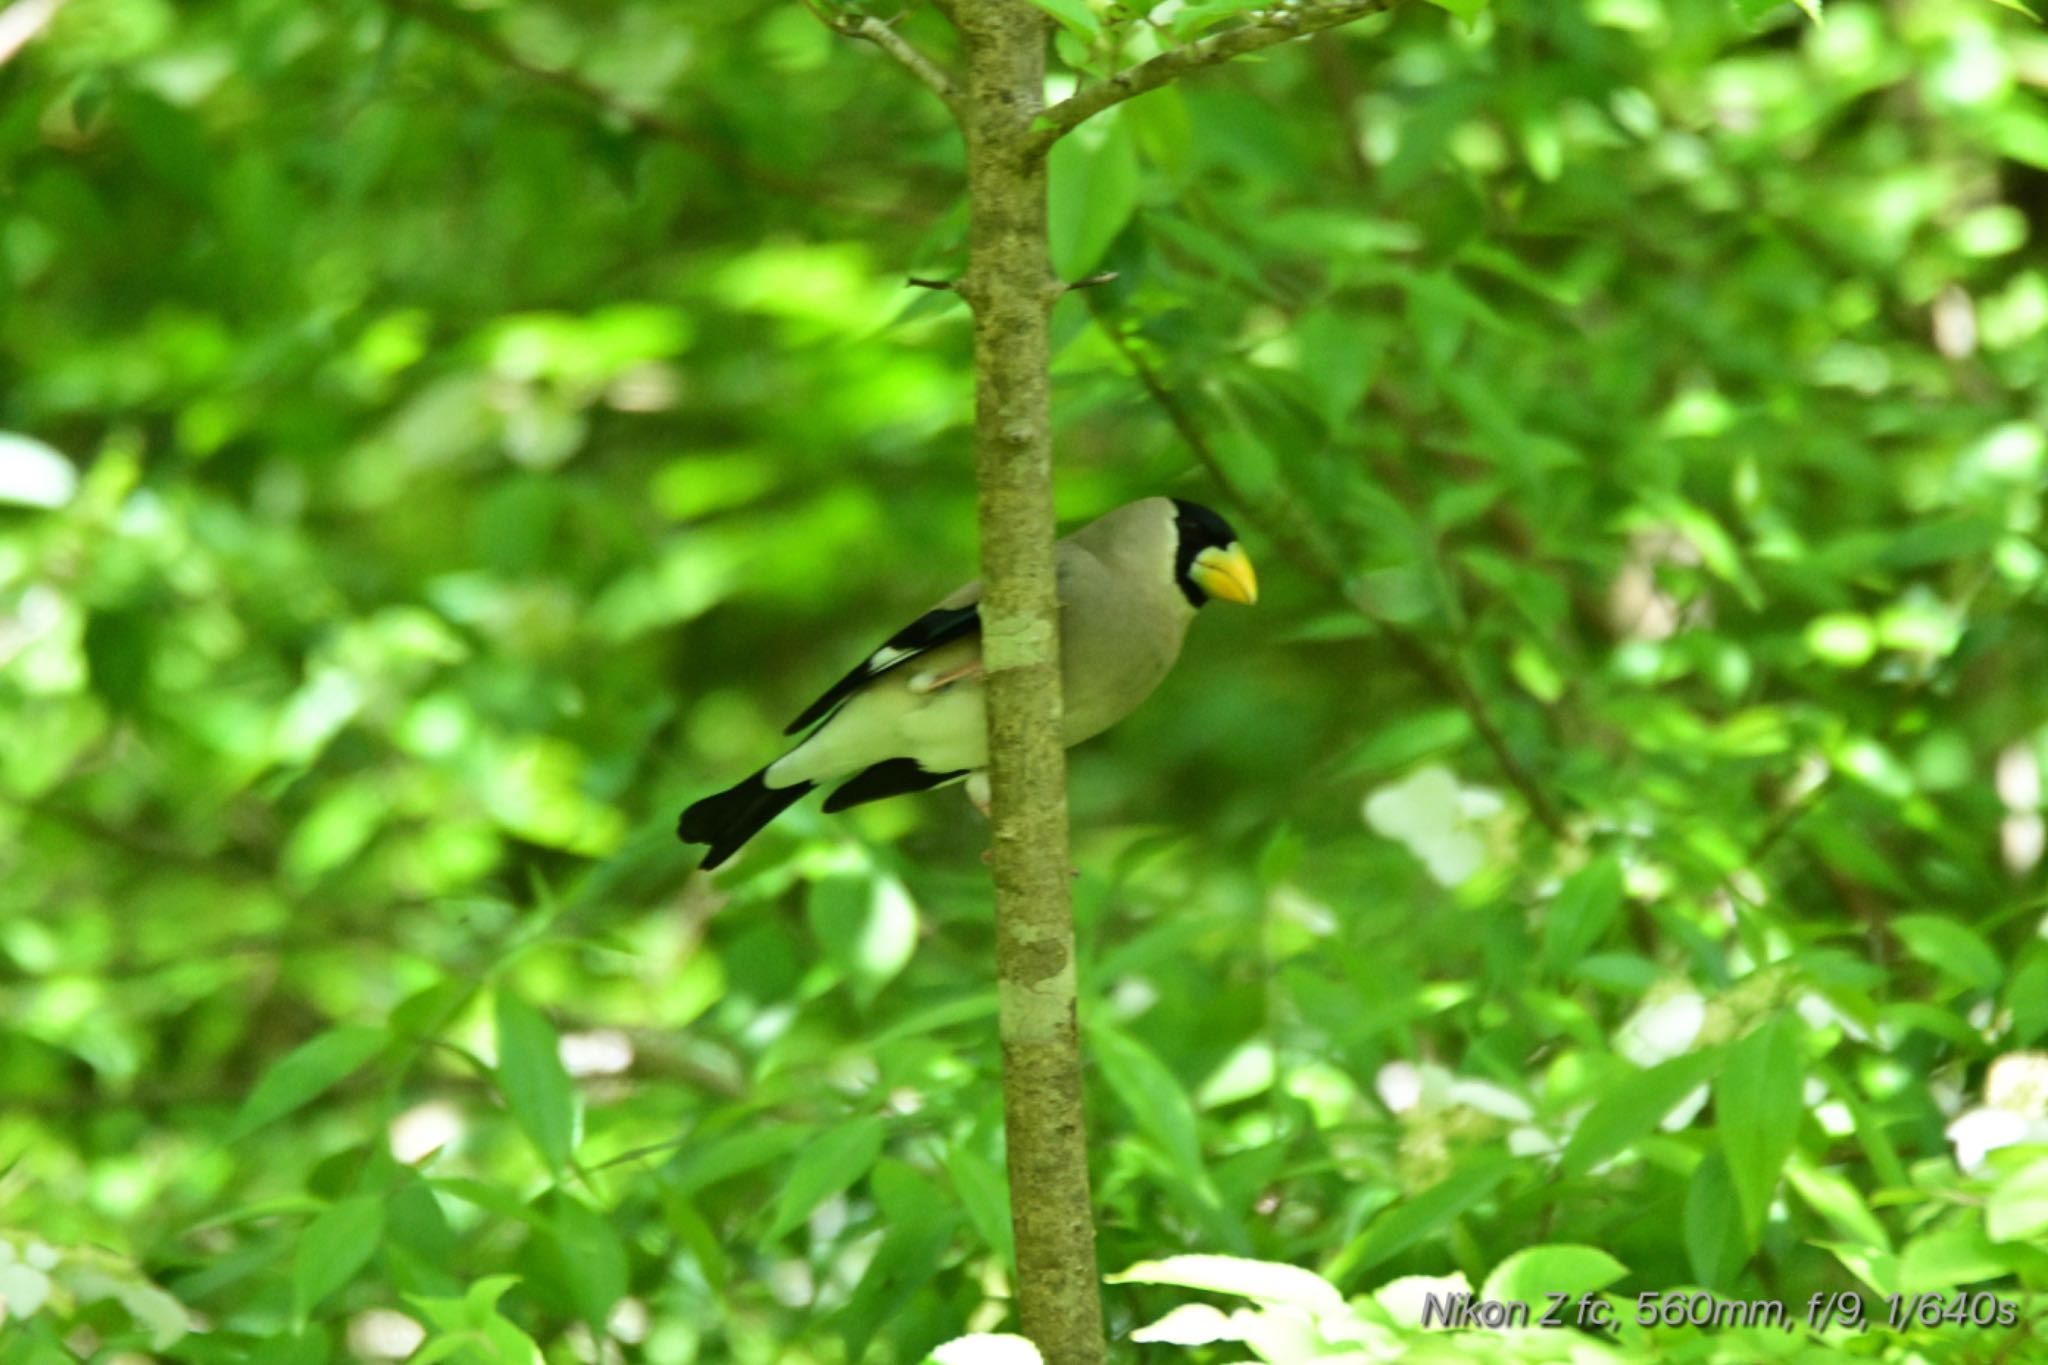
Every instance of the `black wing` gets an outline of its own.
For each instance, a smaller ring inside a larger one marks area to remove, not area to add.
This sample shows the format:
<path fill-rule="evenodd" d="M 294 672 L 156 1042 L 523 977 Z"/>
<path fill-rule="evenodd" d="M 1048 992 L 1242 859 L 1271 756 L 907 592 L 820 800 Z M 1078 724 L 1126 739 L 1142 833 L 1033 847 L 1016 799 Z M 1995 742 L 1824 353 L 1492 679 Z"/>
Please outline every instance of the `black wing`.
<path fill-rule="evenodd" d="M 819 721 L 870 680 L 927 651 L 980 631 L 978 605 L 972 604 L 959 607 L 933 609 L 906 626 L 819 697 L 785 729 L 785 735 L 794 735 Z"/>

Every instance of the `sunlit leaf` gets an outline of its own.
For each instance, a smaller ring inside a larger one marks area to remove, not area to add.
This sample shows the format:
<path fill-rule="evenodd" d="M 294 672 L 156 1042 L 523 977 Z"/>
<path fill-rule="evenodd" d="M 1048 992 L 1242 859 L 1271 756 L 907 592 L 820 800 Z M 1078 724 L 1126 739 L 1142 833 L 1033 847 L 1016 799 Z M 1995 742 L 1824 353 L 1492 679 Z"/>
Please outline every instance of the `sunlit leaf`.
<path fill-rule="evenodd" d="M 1712 1078 L 1724 1062 L 1720 1050 L 1711 1049 L 1681 1054 L 1609 1087 L 1576 1128 L 1561 1157 L 1561 1168 L 1570 1174 L 1583 1174 L 1656 1128 L 1691 1091 Z"/>
<path fill-rule="evenodd" d="M 1517 1300 L 1533 1304 L 1542 1302 L 1546 1294 L 1561 1293 L 1577 1296 L 1601 1290 L 1629 1273 L 1626 1266 L 1604 1250 L 1584 1245 L 1548 1244 L 1524 1249 L 1509 1256 L 1491 1272 L 1481 1290 L 1481 1297 L 1498 1300 Z"/>
<path fill-rule="evenodd" d="M 1339 1252 L 1329 1274 L 1340 1284 L 1386 1261 L 1417 1242 L 1440 1233 L 1453 1220 L 1491 1197 L 1515 1170 L 1515 1161 L 1491 1157 L 1478 1160 L 1380 1214 Z"/>
<path fill-rule="evenodd" d="M 1893 917 L 1890 921 L 1891 929 L 1914 956 L 1938 968 L 1955 980 L 1976 989 L 1995 992 L 2004 977 L 2004 965 L 1996 952 L 1970 927 L 1946 916 L 1930 914 L 1913 914 Z"/>
<path fill-rule="evenodd" d="M 1099 38 L 1102 32 L 1101 20 L 1088 0 L 1029 0 L 1035 5 L 1078 35 L 1091 40 Z"/>
<path fill-rule="evenodd" d="M 1720 1143 L 1752 1242 L 1759 1236 L 1787 1156 L 1792 1150 L 1805 1111 L 1801 1093 L 1804 1080 L 1802 1030 L 1797 1016 L 1787 1013 L 1764 1024 L 1728 1048 L 1726 1064 L 1715 1086 L 1715 1107 Z"/>
<path fill-rule="evenodd" d="M 2048 1159 L 2040 1159 L 2023 1166 L 2002 1179 L 1985 1199 L 1985 1233 L 1993 1242 L 2019 1242 L 2038 1238 L 2048 1230 Z"/>
<path fill-rule="evenodd" d="M 776 1198 L 764 1238 L 773 1242 L 803 1222 L 825 1199 L 846 1189 L 869 1171 L 882 1151 L 887 1129 L 881 1119 L 869 1117 L 851 1120 L 825 1131 L 801 1149 Z"/>
<path fill-rule="evenodd" d="M 1593 860 L 1567 880 L 1547 908 L 1544 921 L 1544 963 L 1553 971 L 1567 970 L 1599 942 L 1621 909 L 1623 886 L 1620 864 L 1611 854 Z"/>
<path fill-rule="evenodd" d="M 1097 266 L 1107 249 L 1129 221 L 1137 203 L 1139 176 L 1136 144 L 1129 125 L 1116 110 L 1095 119 L 1056 144 L 1048 158 L 1050 247 L 1054 269 L 1068 282 L 1078 281 Z"/>
<path fill-rule="evenodd" d="M 1292 1265 L 1231 1256 L 1189 1254 L 1138 1262 L 1121 1271 L 1105 1275 L 1107 1282 L 1161 1284 L 1233 1294 L 1264 1303 L 1289 1305 L 1315 1312 L 1335 1311 L 1343 1302 L 1340 1292 L 1320 1275 Z"/>
<path fill-rule="evenodd" d="M 1701 1284 L 1711 1287 L 1730 1285 L 1746 1259 L 1751 1242 L 1745 1233 L 1742 1207 L 1725 1154 L 1716 1150 L 1701 1160 L 1693 1172 L 1684 1205 L 1684 1245 L 1689 1264 Z"/>

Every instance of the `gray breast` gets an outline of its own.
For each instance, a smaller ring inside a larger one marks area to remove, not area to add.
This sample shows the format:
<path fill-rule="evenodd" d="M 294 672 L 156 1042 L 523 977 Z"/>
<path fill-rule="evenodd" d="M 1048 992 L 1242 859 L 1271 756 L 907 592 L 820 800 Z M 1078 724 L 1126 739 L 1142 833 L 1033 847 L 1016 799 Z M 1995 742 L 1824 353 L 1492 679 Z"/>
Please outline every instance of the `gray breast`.
<path fill-rule="evenodd" d="M 1112 573 L 1090 554 L 1063 566 L 1061 643 L 1066 743 L 1073 745 L 1102 732 L 1128 716 L 1155 690 L 1176 661 L 1192 611 L 1169 581 L 1161 594 L 1145 579 Z"/>

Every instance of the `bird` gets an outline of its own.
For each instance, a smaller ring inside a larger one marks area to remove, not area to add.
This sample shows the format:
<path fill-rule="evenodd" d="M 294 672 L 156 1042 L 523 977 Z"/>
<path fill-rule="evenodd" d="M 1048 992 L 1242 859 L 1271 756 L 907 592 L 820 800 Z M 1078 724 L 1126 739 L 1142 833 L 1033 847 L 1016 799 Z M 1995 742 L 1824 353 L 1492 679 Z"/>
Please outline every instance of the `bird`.
<path fill-rule="evenodd" d="M 981 583 L 961 587 L 893 635 L 806 707 L 783 732 L 804 737 L 768 765 L 726 790 L 698 800 L 681 813 L 677 829 L 682 842 L 710 845 L 700 868 L 715 870 L 784 810 L 818 787 L 839 783 L 822 805 L 827 814 L 875 800 L 967 781 L 970 800 L 987 815 L 985 710 L 979 611 Z M 1056 543 L 1064 743 L 1069 747 L 1096 736 L 1125 718 L 1151 694 L 1175 662 L 1194 614 L 1211 599 L 1246 605 L 1257 602 L 1257 575 L 1234 530 L 1217 511 L 1188 500 L 1157 495 L 1116 508 Z"/>

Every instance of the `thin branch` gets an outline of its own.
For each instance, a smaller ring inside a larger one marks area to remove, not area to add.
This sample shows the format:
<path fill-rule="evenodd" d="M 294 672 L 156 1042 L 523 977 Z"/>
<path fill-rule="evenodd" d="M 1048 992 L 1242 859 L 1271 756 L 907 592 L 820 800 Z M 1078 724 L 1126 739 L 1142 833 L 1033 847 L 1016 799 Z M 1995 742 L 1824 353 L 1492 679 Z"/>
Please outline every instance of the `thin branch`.
<path fill-rule="evenodd" d="M 1041 156 L 1059 139 L 1090 118 L 1122 102 L 1168 84 L 1193 71 L 1272 46 L 1330 29 L 1391 8 L 1398 0 L 1329 0 L 1271 12 L 1257 21 L 1173 48 L 1083 89 L 1046 110 L 1025 146 L 1028 153 Z"/>
<path fill-rule="evenodd" d="M 961 97 L 955 84 L 947 73 L 888 24 L 871 16 L 863 16 L 855 20 L 838 21 L 820 14 L 827 24 L 843 35 L 874 44 L 893 58 L 936 95 L 957 118 Z"/>
<path fill-rule="evenodd" d="M 1062 293 L 1093 288 L 1113 282 L 1119 278 L 1119 271 L 1103 271 L 1061 286 Z"/>
<path fill-rule="evenodd" d="M 1466 714 L 1505 779 L 1520 793 L 1533 815 L 1556 838 L 1564 842 L 1571 837 L 1562 813 L 1539 783 L 1508 746 L 1483 701 L 1459 667 L 1444 662 L 1413 632 L 1381 618 L 1350 581 L 1334 551 L 1309 529 L 1309 523 L 1291 503 L 1269 506 L 1244 493 L 1182 400 L 1124 334 L 1096 295 L 1087 300 L 1103 331 L 1143 387 L 1221 489 L 1300 568 L 1374 623 L 1404 662 L 1430 686 L 1453 697 Z"/>

